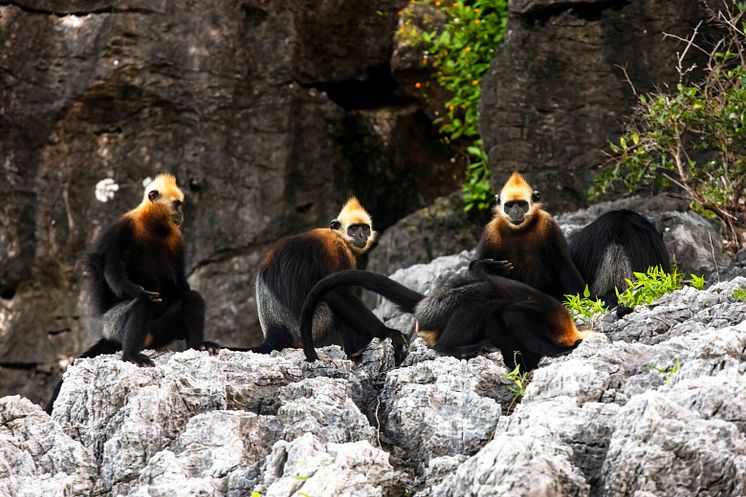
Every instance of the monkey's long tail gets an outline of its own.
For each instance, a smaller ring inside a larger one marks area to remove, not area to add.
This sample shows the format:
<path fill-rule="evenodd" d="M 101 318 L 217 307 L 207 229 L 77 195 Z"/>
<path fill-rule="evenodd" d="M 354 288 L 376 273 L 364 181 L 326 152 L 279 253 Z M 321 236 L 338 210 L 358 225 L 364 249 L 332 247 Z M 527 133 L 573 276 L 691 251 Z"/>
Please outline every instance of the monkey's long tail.
<path fill-rule="evenodd" d="M 101 339 L 78 357 L 83 358 L 90 358 L 105 354 L 111 354 L 119 351 L 123 347 L 117 342 L 106 339 Z M 63 382 L 60 378 L 45 408 L 46 413 L 51 415 L 54 405 L 54 403 L 59 394 Z"/>
<path fill-rule="evenodd" d="M 339 286 L 359 286 L 365 289 L 376 293 L 396 304 L 405 312 L 412 313 L 416 305 L 423 299 L 424 295 L 409 289 L 385 276 L 373 272 L 361 270 L 344 270 L 332 274 L 319 281 L 307 295 L 301 315 L 301 336 L 305 355 L 308 361 L 314 361 L 317 357 L 314 349 L 312 331 L 313 318 L 317 306 L 327 292 Z"/>

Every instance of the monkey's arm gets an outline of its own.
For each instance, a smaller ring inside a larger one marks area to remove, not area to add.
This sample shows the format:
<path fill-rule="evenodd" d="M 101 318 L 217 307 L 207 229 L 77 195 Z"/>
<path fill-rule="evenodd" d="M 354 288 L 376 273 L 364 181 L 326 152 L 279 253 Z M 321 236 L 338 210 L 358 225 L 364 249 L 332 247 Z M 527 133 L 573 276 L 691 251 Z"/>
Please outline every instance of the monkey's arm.
<path fill-rule="evenodd" d="M 130 300 L 135 298 L 144 292 L 143 287 L 132 282 L 127 274 L 124 262 L 119 255 L 112 251 L 108 251 L 104 256 L 104 268 L 103 273 L 107 284 L 116 297 L 122 300 Z"/>

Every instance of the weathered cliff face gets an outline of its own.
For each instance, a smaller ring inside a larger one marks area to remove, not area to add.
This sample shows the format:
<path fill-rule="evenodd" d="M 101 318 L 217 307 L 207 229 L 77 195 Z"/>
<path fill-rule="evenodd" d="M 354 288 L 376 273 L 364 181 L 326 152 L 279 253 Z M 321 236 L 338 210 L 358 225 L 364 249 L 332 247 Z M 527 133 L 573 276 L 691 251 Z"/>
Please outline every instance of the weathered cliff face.
<path fill-rule="evenodd" d="M 253 278 L 256 264 L 266 246 L 281 236 L 328 223 L 348 194 L 357 193 L 381 228 L 457 186 L 446 152 L 420 109 L 394 95 L 396 84 L 388 69 L 398 11 L 404 0 L 365 2 L 226 0 L 201 2 L 119 0 L 76 1 L 16 0 L 0 4 L 0 194 L 3 198 L 0 241 L 0 392 L 20 392 L 42 402 L 59 358 L 78 354 L 94 339 L 77 264 L 96 233 L 140 201 L 143 179 L 161 171 L 175 172 L 187 195 L 185 226 L 189 281 L 209 299 L 207 335 L 225 344 L 248 345 L 261 337 L 255 311 Z M 112 178 L 120 187 L 105 204 L 95 199 L 95 186 L 103 178 Z"/>
<path fill-rule="evenodd" d="M 515 399 L 500 353 L 464 360 L 439 356 L 416 340 L 402 367 L 394 369 L 390 344 L 374 342 L 357 365 L 346 360 L 338 346 L 320 349 L 321 362 L 307 363 L 297 349 L 266 355 L 221 351 L 217 357 L 195 351 L 156 354 L 154 368 L 140 368 L 111 356 L 79 360 L 68 370 L 52 419 L 24 398 L 0 398 L 0 451 L 6 464 L 0 470 L 0 494 L 18 496 L 245 496 L 257 491 L 263 496 L 321 495 L 360 496 L 526 495 L 581 496 L 699 495 L 733 497 L 746 493 L 746 380 L 746 303 L 734 300 L 732 290 L 746 286 L 742 277 L 699 291 L 686 287 L 622 319 L 607 315 L 594 333 L 569 355 L 545 360 L 533 374 L 523 399 Z M 397 272 L 393 277 L 418 291 L 427 291 L 436 278 L 464 271 L 469 259 L 459 254 Z M 412 318 L 384 305 L 376 311 L 392 326 L 412 330 L 404 321 Z"/>
<path fill-rule="evenodd" d="M 688 37 L 700 21 L 709 17 L 701 2 L 693 0 L 561 0 L 510 0 L 508 31 L 503 45 L 482 82 L 480 109 L 480 128 L 491 167 L 493 184 L 497 188 L 511 170 L 528 172 L 532 185 L 542 190 L 547 205 L 556 213 L 585 204 L 585 190 L 593 183 L 590 168 L 603 161 L 602 150 L 619 135 L 623 123 L 637 100 L 624 71 L 638 92 L 650 91 L 653 87 L 677 82 L 676 53 L 683 51 L 683 43 L 664 38 L 664 33 Z M 690 51 L 690 59 L 703 67 L 700 54 Z"/>

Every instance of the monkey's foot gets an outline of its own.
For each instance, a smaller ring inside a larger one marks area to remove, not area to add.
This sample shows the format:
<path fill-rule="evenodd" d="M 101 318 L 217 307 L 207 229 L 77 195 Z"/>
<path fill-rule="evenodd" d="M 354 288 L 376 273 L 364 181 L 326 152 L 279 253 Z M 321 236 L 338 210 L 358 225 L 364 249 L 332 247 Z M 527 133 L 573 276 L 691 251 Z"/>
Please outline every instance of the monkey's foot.
<path fill-rule="evenodd" d="M 314 362 L 318 360 L 319 359 L 317 354 L 316 354 L 315 350 L 310 350 L 312 351 L 306 351 L 305 354 L 307 363 L 308 362 Z"/>
<path fill-rule="evenodd" d="M 141 367 L 152 367 L 156 364 L 147 356 L 139 352 L 122 356 L 122 360 L 136 364 Z"/>
<path fill-rule="evenodd" d="M 217 343 L 208 341 L 204 341 L 197 349 L 203 351 L 208 351 L 212 355 L 216 355 L 222 347 Z"/>

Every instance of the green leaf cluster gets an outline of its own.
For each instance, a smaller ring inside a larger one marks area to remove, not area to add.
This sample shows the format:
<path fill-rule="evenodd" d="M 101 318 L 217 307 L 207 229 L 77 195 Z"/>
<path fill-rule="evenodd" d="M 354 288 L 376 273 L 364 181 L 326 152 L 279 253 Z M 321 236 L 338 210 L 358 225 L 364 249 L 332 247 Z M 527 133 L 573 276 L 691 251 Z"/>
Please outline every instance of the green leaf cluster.
<path fill-rule="evenodd" d="M 611 167 L 597 175 L 594 186 L 588 191 L 591 199 L 619 186 L 629 191 L 645 188 L 663 190 L 673 186 L 683 190 L 689 198 L 693 209 L 707 216 L 721 218 L 728 229 L 728 243 L 735 249 L 746 246 L 743 224 L 746 212 L 746 68 L 745 33 L 742 10 L 731 14 L 738 22 L 726 23 L 727 37 L 718 45 L 722 49 L 711 53 L 704 81 L 686 82 L 689 69 L 679 65 L 680 81 L 672 90 L 664 89 L 640 95 L 632 117 L 618 141 L 610 143 L 608 154 Z"/>
<path fill-rule="evenodd" d="M 593 325 L 600 316 L 609 311 L 604 302 L 599 299 L 591 299 L 588 285 L 586 285 L 582 296 L 578 294 L 569 294 L 565 295 L 564 303 L 574 321 L 583 324 Z"/>
<path fill-rule="evenodd" d="M 684 281 L 682 275 L 679 274 L 675 267 L 671 273 L 666 272 L 659 266 L 649 267 L 645 273 L 639 272 L 633 272 L 635 280 L 625 279 L 628 288 L 622 292 L 617 289 L 617 296 L 620 305 L 631 308 L 641 305 L 649 304 L 666 294 L 674 291 L 680 289 L 683 283 L 687 283 L 694 288 L 700 290 L 704 287 L 705 281 L 704 277 L 691 274 L 689 280 Z"/>
<path fill-rule="evenodd" d="M 671 366 L 664 368 L 659 368 L 655 366 L 651 366 L 648 368 L 652 371 L 655 371 L 661 374 L 665 382 L 668 383 L 673 379 L 680 370 L 681 366 L 680 359 L 676 358 Z"/>
<path fill-rule="evenodd" d="M 426 57 L 435 72 L 437 83 L 451 95 L 444 107 L 444 114 L 435 121 L 447 141 L 452 142 L 458 141 L 467 143 L 464 155 L 467 165 L 464 183 L 465 210 L 487 209 L 492 201 L 493 193 L 489 178 L 490 174 L 478 127 L 479 113 L 480 82 L 490 65 L 497 49 L 504 36 L 507 18 L 507 0 L 459 0 L 448 2 L 437 0 L 433 3 L 445 16 L 447 21 L 439 31 L 422 33 L 422 41 L 426 49 Z"/>
<path fill-rule="evenodd" d="M 732 296 L 735 300 L 743 302 L 746 302 L 746 288 L 737 288 L 732 292 Z"/>
<path fill-rule="evenodd" d="M 507 409 L 507 412 L 511 412 L 516 403 L 525 395 L 528 382 L 529 373 L 521 371 L 517 363 L 515 368 L 504 377 L 512 382 L 512 384 L 508 386 L 508 390 L 514 394 L 514 396 L 510 404 Z M 516 363 L 518 362 L 516 353 Z"/>

